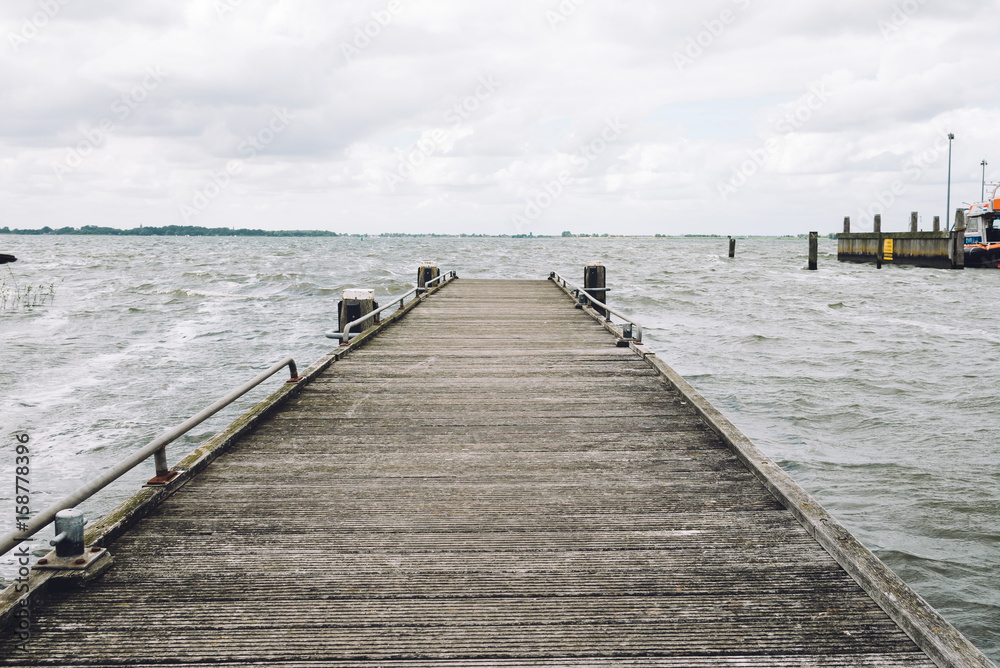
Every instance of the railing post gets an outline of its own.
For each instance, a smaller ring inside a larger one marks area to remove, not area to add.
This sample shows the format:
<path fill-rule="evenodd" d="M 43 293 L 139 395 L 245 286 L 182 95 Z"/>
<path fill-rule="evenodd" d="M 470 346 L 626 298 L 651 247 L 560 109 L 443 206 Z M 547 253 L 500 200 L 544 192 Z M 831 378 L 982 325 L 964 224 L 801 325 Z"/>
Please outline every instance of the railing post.
<path fill-rule="evenodd" d="M 595 262 L 587 265 L 584 271 L 584 282 L 583 289 L 598 301 L 608 304 L 607 298 L 606 277 L 606 268 L 599 262 Z M 602 307 L 592 306 L 598 313 L 606 318 L 608 317 L 607 312 Z"/>
<path fill-rule="evenodd" d="M 918 232 L 919 218 L 918 212 L 911 212 L 910 225 L 910 232 L 914 233 Z"/>
<path fill-rule="evenodd" d="M 940 216 L 934 216 L 933 221 L 933 231 L 936 232 L 940 232 L 941 228 L 940 227 Z"/>
<path fill-rule="evenodd" d="M 344 328 L 351 322 L 371 313 L 379 306 L 374 299 L 374 290 L 368 289 L 347 289 L 342 292 L 342 300 L 338 305 L 338 331 L 344 334 Z M 341 345 L 349 345 L 348 335 L 342 339 Z M 376 318 L 376 325 L 379 320 Z"/>
<path fill-rule="evenodd" d="M 844 234 L 850 234 L 851 230 L 851 220 L 849 216 L 844 218 L 843 231 Z"/>
<path fill-rule="evenodd" d="M 156 474 L 156 478 L 162 478 L 170 474 L 166 456 L 166 447 L 165 445 L 154 453 L 154 459 Z"/>

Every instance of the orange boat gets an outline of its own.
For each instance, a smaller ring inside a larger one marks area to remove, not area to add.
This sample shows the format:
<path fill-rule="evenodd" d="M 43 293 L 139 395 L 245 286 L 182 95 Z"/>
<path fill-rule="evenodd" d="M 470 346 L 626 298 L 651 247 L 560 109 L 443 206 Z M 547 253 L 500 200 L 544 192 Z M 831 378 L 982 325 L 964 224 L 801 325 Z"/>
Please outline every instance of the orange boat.
<path fill-rule="evenodd" d="M 967 224 L 964 243 L 965 267 L 973 267 L 1000 268 L 1000 229 L 994 228 L 994 223 L 1000 215 L 1000 201 L 997 197 L 1000 184 L 995 189 L 991 198 L 983 202 L 972 204 L 966 214 Z"/>

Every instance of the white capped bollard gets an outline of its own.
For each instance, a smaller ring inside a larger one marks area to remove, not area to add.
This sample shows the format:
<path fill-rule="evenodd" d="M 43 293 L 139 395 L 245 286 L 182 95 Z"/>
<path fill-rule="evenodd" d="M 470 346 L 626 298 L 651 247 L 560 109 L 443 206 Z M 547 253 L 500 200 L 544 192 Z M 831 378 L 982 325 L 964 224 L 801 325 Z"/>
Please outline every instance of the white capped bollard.
<path fill-rule="evenodd" d="M 342 300 L 338 305 L 338 331 L 342 333 L 348 324 L 371 313 L 378 308 L 378 303 L 374 300 L 374 289 L 345 289 L 342 294 Z M 377 315 L 372 321 L 356 325 L 350 334 L 356 335 L 374 324 L 379 324 Z M 346 337 L 342 339 L 342 345 L 347 345 L 349 342 Z"/>
<path fill-rule="evenodd" d="M 80 586 L 100 576 L 112 565 L 113 561 L 105 548 L 94 546 L 87 549 L 84 542 L 84 529 L 86 522 L 83 512 L 75 508 L 62 509 L 55 515 L 54 524 L 56 535 L 49 543 L 56 549 L 42 558 L 32 567 L 37 570 L 59 571 L 56 576 L 64 583 L 74 583 Z"/>
<path fill-rule="evenodd" d="M 56 515 L 54 521 L 56 537 L 49 543 L 56 548 L 56 556 L 64 558 L 81 556 L 84 552 L 84 532 L 85 518 L 83 512 L 75 508 L 60 510 Z"/>

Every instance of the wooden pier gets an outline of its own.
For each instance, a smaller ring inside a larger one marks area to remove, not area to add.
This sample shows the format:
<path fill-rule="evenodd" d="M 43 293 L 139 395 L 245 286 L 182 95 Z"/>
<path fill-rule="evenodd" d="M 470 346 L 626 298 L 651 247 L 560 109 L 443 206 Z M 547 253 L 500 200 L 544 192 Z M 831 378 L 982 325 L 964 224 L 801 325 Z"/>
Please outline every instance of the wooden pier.
<path fill-rule="evenodd" d="M 114 567 L 83 589 L 53 587 L 33 600 L 31 638 L 23 652 L 7 641 L 0 648 L 0 665 L 509 666 L 876 666 L 993 665 L 858 543 L 678 376 L 640 344 L 621 348 L 592 308 L 579 309 L 554 281 L 488 281 L 456 279 L 308 369 L 297 386 L 290 385 L 179 464 L 185 475 L 164 488 L 146 490 L 88 532 L 114 554 Z"/>

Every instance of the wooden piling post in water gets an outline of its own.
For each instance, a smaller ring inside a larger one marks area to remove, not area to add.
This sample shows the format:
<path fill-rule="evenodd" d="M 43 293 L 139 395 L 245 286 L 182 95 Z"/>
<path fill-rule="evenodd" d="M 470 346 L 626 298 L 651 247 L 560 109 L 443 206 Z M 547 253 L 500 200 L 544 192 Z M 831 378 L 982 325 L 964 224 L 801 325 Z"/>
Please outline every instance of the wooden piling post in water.
<path fill-rule="evenodd" d="M 338 331 L 343 332 L 345 326 L 357 319 L 369 314 L 379 306 L 374 299 L 374 290 L 368 289 L 345 289 L 342 294 L 342 300 L 338 305 Z M 356 334 L 376 323 L 372 322 L 357 326 L 351 332 Z M 345 338 L 341 344 L 349 343 Z"/>
<path fill-rule="evenodd" d="M 584 273 L 584 290 L 590 294 L 596 299 L 607 304 L 606 269 L 600 262 L 597 262 L 586 265 Z M 595 310 L 604 317 L 608 317 L 606 311 L 602 308 L 594 306 Z"/>
<path fill-rule="evenodd" d="M 966 224 L 964 213 L 964 209 L 955 209 L 954 225 L 951 231 L 951 242 L 950 251 L 953 269 L 964 269 L 964 243 Z"/>
<path fill-rule="evenodd" d="M 918 228 L 919 220 L 918 212 L 911 212 L 910 223 L 910 232 L 914 233 L 918 232 Z"/>
<path fill-rule="evenodd" d="M 851 220 L 849 216 L 844 218 L 844 222 L 843 231 L 844 234 L 850 234 L 851 230 Z"/>
<path fill-rule="evenodd" d="M 818 266 L 818 232 L 812 230 L 809 234 L 809 249 L 808 270 L 817 270 Z"/>
<path fill-rule="evenodd" d="M 736 250 L 736 240 L 731 236 L 729 236 L 729 258 L 734 258 Z"/>
<path fill-rule="evenodd" d="M 876 240 L 876 261 L 877 269 L 881 269 L 882 263 L 882 248 L 883 242 L 881 234 L 881 214 L 875 214 L 874 218 L 873 229 L 874 233 L 877 235 Z"/>

